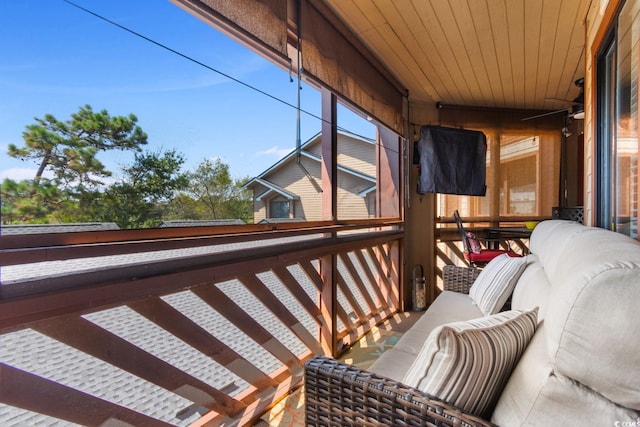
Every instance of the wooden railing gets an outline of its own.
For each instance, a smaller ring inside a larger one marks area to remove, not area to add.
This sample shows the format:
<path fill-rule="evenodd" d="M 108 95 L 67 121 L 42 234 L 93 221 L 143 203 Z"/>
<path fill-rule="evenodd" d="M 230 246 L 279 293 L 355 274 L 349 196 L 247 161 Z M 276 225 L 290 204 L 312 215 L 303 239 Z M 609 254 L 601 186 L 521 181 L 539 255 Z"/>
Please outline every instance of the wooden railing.
<path fill-rule="evenodd" d="M 436 231 L 436 275 L 438 286 L 441 287 L 442 273 L 442 267 L 445 265 L 454 265 L 467 266 L 464 256 L 464 249 L 454 218 L 439 218 L 436 222 L 437 226 Z M 485 217 L 475 217 L 473 218 L 462 218 L 465 225 L 465 230 L 470 231 L 482 236 L 487 227 L 493 228 L 500 227 L 511 228 L 524 227 L 524 221 L 542 221 L 550 217 L 529 217 L 525 218 L 519 217 L 505 217 L 489 219 Z M 510 249 L 517 253 L 524 254 L 529 253 L 529 239 L 526 237 L 519 237 L 515 236 L 509 238 L 509 241 L 501 244 L 501 249 Z"/>
<path fill-rule="evenodd" d="M 0 305 L 0 425 L 30 425 L 56 419 L 83 425 L 245 425 L 254 421 L 264 410 L 302 383 L 303 363 L 314 354 L 336 355 L 375 325 L 398 310 L 402 232 L 400 222 L 349 222 L 296 225 L 244 226 L 199 230 L 175 229 L 54 234 L 0 237 L 1 274 Z"/>

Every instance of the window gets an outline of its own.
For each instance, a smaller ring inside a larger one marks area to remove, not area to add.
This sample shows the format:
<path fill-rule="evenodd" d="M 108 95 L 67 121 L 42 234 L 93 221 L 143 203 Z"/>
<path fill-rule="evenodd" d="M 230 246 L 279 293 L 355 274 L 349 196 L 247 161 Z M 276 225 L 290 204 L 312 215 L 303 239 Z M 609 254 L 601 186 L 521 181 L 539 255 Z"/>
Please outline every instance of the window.
<path fill-rule="evenodd" d="M 289 218 L 289 201 L 285 200 L 275 200 L 270 202 L 270 218 Z"/>
<path fill-rule="evenodd" d="M 446 195 L 438 195 L 438 216 L 451 216 L 453 211 L 457 209 L 463 216 L 479 218 L 517 217 L 551 216 L 552 207 L 557 205 L 560 167 L 560 132 L 543 131 L 531 132 L 522 132 L 504 131 L 500 132 L 484 130 L 487 137 L 487 192 L 485 197 Z"/>
<path fill-rule="evenodd" d="M 616 24 L 611 36 L 604 45 L 598 58 L 597 73 L 597 86 L 598 96 L 597 113 L 598 127 L 596 156 L 597 168 L 596 222 L 598 226 L 616 231 L 637 239 L 638 235 L 638 202 L 640 193 L 639 172 L 640 151 L 638 137 L 638 68 L 640 57 L 638 50 L 640 46 L 640 28 L 634 24 L 640 1 L 634 0 L 625 2 L 617 18 Z"/>

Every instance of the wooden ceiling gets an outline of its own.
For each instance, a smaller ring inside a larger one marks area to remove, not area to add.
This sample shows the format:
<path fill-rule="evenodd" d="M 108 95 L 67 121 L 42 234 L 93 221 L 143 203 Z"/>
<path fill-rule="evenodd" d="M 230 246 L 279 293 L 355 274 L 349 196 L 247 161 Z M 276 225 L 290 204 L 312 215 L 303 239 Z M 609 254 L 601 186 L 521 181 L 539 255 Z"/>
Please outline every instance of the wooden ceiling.
<path fill-rule="evenodd" d="M 584 75 L 585 37 L 584 23 L 589 1 L 578 0 L 324 0 L 334 11 L 409 90 L 411 102 L 490 107 L 555 110 L 569 107 L 566 103 L 545 99 L 552 98 L 572 100 L 579 95 L 579 89 L 573 82 Z"/>

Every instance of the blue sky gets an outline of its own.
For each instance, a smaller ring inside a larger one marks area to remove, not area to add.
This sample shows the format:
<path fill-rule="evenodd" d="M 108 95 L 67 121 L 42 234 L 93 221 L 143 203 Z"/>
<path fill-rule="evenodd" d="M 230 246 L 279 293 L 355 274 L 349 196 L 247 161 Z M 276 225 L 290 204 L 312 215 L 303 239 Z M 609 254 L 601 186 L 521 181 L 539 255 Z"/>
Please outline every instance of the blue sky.
<path fill-rule="evenodd" d="M 230 166 L 231 173 L 235 178 L 257 175 L 295 147 L 296 129 L 296 110 L 99 19 L 61 0 L 21 0 L 16 1 L 0 1 L 0 160 L 0 178 L 25 179 L 33 177 L 36 165 L 10 158 L 7 154 L 8 143 L 22 145 L 22 131 L 38 117 L 51 113 L 59 120 L 66 120 L 83 105 L 88 104 L 95 110 L 105 109 L 112 115 L 136 114 L 142 128 L 149 136 L 148 151 L 175 149 L 186 157 L 185 169 L 193 170 L 205 158 L 220 158 Z M 297 97 L 295 78 L 291 83 L 289 74 L 166 0 L 74 0 L 77 4 L 209 66 L 294 105 Z M 342 108 L 339 112 L 339 126 L 368 137 L 374 137 L 374 129 L 369 123 Z M 320 94 L 305 84 L 302 91 L 302 110 L 320 116 Z M 99 157 L 117 177 L 119 167 L 130 163 L 133 157 L 130 153 L 117 152 Z M 320 120 L 302 114 L 301 136 L 303 142 L 320 131 Z"/>

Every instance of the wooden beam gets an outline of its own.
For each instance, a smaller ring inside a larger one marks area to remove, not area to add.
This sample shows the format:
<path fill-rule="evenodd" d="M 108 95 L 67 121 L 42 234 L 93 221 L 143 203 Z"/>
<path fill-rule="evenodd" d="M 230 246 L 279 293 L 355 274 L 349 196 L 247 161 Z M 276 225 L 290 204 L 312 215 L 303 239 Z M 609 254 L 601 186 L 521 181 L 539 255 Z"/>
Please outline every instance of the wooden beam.
<path fill-rule="evenodd" d="M 215 310 L 223 316 L 249 337 L 279 360 L 291 370 L 292 376 L 303 375 L 302 362 L 283 344 L 279 341 L 266 329 L 252 317 L 247 313 L 234 301 L 215 285 L 200 286 L 192 290 L 201 298 Z"/>
<path fill-rule="evenodd" d="M 79 316 L 65 316 L 54 321 L 42 322 L 32 328 L 37 331 L 110 364 L 194 402 L 213 410 L 225 413 L 237 413 L 244 409 L 245 405 L 230 397 L 225 393 L 190 375 L 118 336 Z"/>
<path fill-rule="evenodd" d="M 169 427 L 173 425 L 132 410 L 125 407 L 102 399 L 42 377 L 24 371 L 0 362 L 0 402 L 17 407 L 77 424 L 90 426 L 107 425 L 153 427 Z"/>
<path fill-rule="evenodd" d="M 269 376 L 264 373 L 235 351 L 222 342 L 198 324 L 177 310 L 172 306 L 160 298 L 152 298 L 145 301 L 129 304 L 129 307 L 186 343 L 209 357 L 253 386 L 260 390 L 276 387 L 277 383 Z"/>
<path fill-rule="evenodd" d="M 337 110 L 337 99 L 336 95 L 326 89 L 322 89 L 322 118 L 323 120 L 321 128 L 321 155 L 322 159 L 321 168 L 322 192 L 322 220 L 337 220 Z"/>
<path fill-rule="evenodd" d="M 267 287 L 255 274 L 238 276 L 238 280 L 243 283 L 248 290 L 255 295 L 257 299 L 269 309 L 281 323 L 285 326 L 313 352 L 316 354 L 322 354 L 322 349 L 319 343 L 291 312 Z"/>

